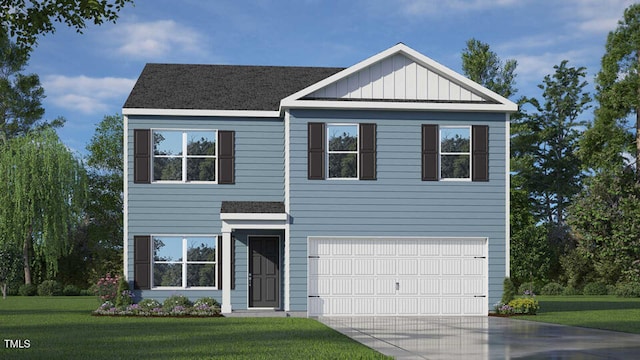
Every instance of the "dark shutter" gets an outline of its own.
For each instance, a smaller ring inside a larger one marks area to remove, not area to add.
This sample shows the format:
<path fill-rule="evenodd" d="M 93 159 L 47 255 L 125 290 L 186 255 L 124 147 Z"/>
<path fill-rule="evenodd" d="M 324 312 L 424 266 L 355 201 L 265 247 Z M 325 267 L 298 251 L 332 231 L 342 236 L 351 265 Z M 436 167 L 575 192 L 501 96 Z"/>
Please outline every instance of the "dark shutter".
<path fill-rule="evenodd" d="M 134 289 L 147 290 L 151 288 L 151 236 L 134 236 Z"/>
<path fill-rule="evenodd" d="M 321 180 L 325 179 L 325 135 L 325 123 L 308 123 L 308 180 Z"/>
<path fill-rule="evenodd" d="M 489 181 L 488 160 L 488 126 L 484 125 L 472 126 L 472 181 Z"/>
<path fill-rule="evenodd" d="M 216 248 L 217 256 L 217 286 L 218 290 L 222 290 L 223 286 L 222 269 L 222 260 L 223 242 L 223 238 L 220 234 L 217 238 L 217 250 Z"/>
<path fill-rule="evenodd" d="M 422 181 L 438 181 L 438 150 L 439 146 L 438 125 L 422 125 Z"/>
<path fill-rule="evenodd" d="M 151 162 L 151 131 L 148 129 L 134 129 L 134 183 L 151 183 L 151 175 L 150 171 L 151 167 L 150 160 Z"/>
<path fill-rule="evenodd" d="M 360 160 L 360 175 L 359 173 L 360 180 L 376 180 L 376 123 L 369 124 L 365 123 L 360 125 L 360 147 L 359 152 Z"/>
<path fill-rule="evenodd" d="M 218 131 L 218 148 L 219 152 L 218 157 L 218 184 L 235 184 L 235 131 Z"/>

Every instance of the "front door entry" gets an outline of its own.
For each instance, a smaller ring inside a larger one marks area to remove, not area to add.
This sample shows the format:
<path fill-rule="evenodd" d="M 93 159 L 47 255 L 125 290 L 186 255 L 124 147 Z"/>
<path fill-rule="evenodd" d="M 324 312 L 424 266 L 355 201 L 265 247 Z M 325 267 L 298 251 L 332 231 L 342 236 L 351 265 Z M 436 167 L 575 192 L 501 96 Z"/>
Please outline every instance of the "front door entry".
<path fill-rule="evenodd" d="M 279 237 L 275 236 L 249 236 L 249 307 L 279 308 L 280 286 L 280 273 L 279 269 L 280 265 Z"/>

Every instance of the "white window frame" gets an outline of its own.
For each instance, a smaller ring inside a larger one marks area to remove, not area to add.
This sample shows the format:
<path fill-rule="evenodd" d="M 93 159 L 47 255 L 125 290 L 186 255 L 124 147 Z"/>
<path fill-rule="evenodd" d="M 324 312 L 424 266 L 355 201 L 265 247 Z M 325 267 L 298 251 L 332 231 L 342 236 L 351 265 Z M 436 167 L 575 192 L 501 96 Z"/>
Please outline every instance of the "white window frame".
<path fill-rule="evenodd" d="M 152 129 L 151 140 L 153 143 L 153 136 L 155 132 L 181 132 L 182 136 L 182 155 L 155 155 L 152 147 L 151 171 L 152 183 L 171 184 L 169 183 L 180 184 L 188 183 L 193 184 L 217 184 L 219 176 L 218 171 L 218 153 L 219 149 L 218 138 L 218 129 Z M 212 181 L 187 181 L 187 162 L 189 158 L 206 158 L 215 159 L 216 168 L 215 173 L 215 179 Z M 213 132 L 215 139 L 215 155 L 187 155 L 188 141 L 187 132 Z M 181 160 L 182 180 L 156 180 L 154 177 L 154 158 L 180 158 Z"/>
<path fill-rule="evenodd" d="M 472 126 L 466 125 L 453 125 L 449 126 L 438 126 L 438 176 L 441 181 L 447 181 L 472 182 L 472 160 L 473 162 L 472 155 L 473 137 Z M 469 174 L 468 178 L 442 178 L 442 155 L 469 155 Z M 442 152 L 442 131 L 447 129 L 469 129 L 469 152 Z"/>
<path fill-rule="evenodd" d="M 218 290 L 219 286 L 218 281 L 218 276 L 220 269 L 218 258 L 218 235 L 204 235 L 200 234 L 196 235 L 157 234 L 151 236 L 151 290 Z M 182 244 L 182 261 L 155 261 L 153 251 L 155 238 L 162 238 L 164 237 L 181 238 Z M 188 261 L 187 257 L 188 249 L 188 238 L 202 238 L 204 237 L 209 238 L 213 238 L 216 252 L 216 260 L 212 261 Z M 196 287 L 192 286 L 191 287 L 187 286 L 188 266 L 190 264 L 214 264 L 216 272 L 215 279 L 215 286 Z M 182 264 L 182 286 L 154 286 L 154 268 L 156 263 L 161 264 Z"/>
<path fill-rule="evenodd" d="M 359 172 L 360 166 L 359 156 L 360 154 L 360 128 L 359 124 L 355 123 L 327 123 L 326 126 L 326 154 L 325 162 L 326 164 L 325 168 L 327 180 L 359 180 L 360 170 Z M 356 151 L 331 151 L 329 146 L 330 142 L 329 129 L 332 126 L 356 126 L 356 138 L 357 136 Z M 356 158 L 356 177 L 351 178 L 335 177 L 330 177 L 329 168 L 329 160 L 330 154 L 354 154 L 355 152 Z"/>

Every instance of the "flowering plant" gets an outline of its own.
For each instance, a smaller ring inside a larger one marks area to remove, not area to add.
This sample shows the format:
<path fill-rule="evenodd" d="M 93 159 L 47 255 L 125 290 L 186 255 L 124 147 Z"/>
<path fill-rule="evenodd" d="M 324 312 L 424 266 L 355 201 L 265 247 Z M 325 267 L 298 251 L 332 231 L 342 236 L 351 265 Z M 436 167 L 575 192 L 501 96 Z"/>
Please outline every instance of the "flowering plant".
<path fill-rule="evenodd" d="M 95 292 L 101 301 L 112 301 L 116 300 L 118 292 L 117 293 L 118 288 L 119 276 L 112 277 L 108 272 L 105 277 L 99 279 L 97 283 L 95 288 Z"/>

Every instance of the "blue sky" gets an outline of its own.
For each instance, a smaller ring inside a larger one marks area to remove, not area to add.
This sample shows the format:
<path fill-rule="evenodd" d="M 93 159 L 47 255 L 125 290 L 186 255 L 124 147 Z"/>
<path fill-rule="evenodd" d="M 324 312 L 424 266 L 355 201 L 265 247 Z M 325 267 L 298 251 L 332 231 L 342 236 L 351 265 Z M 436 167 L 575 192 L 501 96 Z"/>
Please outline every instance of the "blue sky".
<path fill-rule="evenodd" d="M 97 123 L 106 115 L 120 113 L 123 104 L 145 63 L 176 63 L 329 66 L 347 67 L 401 42 L 456 71 L 461 72 L 461 53 L 468 39 L 475 38 L 487 43 L 503 59 L 517 59 L 517 96 L 540 96 L 537 87 L 545 75 L 553 72 L 553 67 L 566 58 L 571 66 L 585 66 L 588 72 L 586 80 L 591 84 L 598 70 L 608 32 L 615 28 L 624 11 L 634 1 L 624 0 L 439 0 L 257 0 L 253 1 L 235 0 L 139 0 L 122 10 L 118 24 L 91 25 L 82 35 L 60 25 L 56 33 L 41 37 L 26 72 L 39 74 L 45 90 L 45 119 L 64 116 L 68 122 L 59 132 L 62 140 L 72 149 L 83 154 Z"/>

